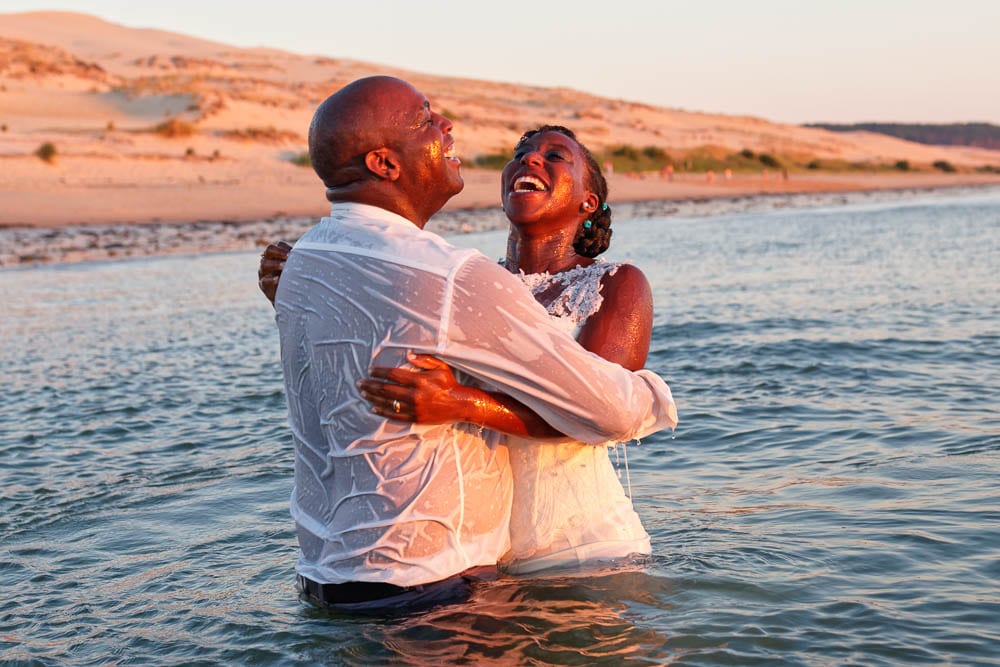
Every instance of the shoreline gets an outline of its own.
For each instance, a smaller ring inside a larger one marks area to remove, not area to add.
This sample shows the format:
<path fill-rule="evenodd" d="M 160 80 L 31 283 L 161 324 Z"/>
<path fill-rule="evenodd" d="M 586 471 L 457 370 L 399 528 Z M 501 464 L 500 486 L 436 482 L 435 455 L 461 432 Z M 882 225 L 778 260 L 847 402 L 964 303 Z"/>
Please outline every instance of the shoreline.
<path fill-rule="evenodd" d="M 322 216 L 321 212 L 298 215 L 280 215 L 268 218 L 221 220 L 165 221 L 68 224 L 57 226 L 0 225 L 0 268 L 24 267 L 129 258 L 253 250 L 273 241 L 297 239 Z M 625 198 L 610 197 L 616 224 L 653 217 L 701 217 L 731 213 L 899 201 L 909 197 L 939 193 L 951 195 L 976 194 L 1000 189 L 1000 178 L 970 179 L 957 178 L 955 183 L 935 181 L 915 184 L 911 178 L 902 179 L 898 188 L 883 182 L 874 187 L 825 179 L 812 181 L 817 187 L 748 190 L 744 187 L 727 188 L 723 185 L 709 193 L 695 186 L 678 188 L 667 197 L 643 198 L 643 194 L 658 194 L 656 186 L 664 183 L 642 184 L 643 179 L 618 176 L 613 187 L 626 190 Z M 505 228 L 506 221 L 498 202 L 491 203 L 474 181 L 472 197 L 457 196 L 458 204 L 446 207 L 428 223 L 427 230 L 443 235 L 483 232 Z M 620 188 L 622 179 L 638 182 L 631 188 Z"/>

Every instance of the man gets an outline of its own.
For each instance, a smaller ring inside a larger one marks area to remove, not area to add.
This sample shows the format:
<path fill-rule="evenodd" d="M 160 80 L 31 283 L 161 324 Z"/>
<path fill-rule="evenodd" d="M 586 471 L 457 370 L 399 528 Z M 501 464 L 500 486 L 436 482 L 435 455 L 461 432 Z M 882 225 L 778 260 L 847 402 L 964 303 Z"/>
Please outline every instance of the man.
<path fill-rule="evenodd" d="M 429 218 L 463 187 L 448 119 L 432 111 L 426 98 L 408 83 L 389 77 L 371 77 L 351 83 L 319 105 L 310 128 L 310 153 L 314 168 L 326 186 L 332 213 L 298 240 L 286 263 L 275 299 L 290 425 L 295 445 L 295 487 L 291 503 L 301 549 L 297 570 L 303 597 L 319 604 L 342 609 L 398 609 L 442 600 L 464 591 L 471 574 L 492 569 L 507 549 L 511 485 L 506 449 L 489 445 L 489 433 L 467 425 L 421 425 L 387 420 L 373 413 L 356 386 L 372 365 L 399 366 L 409 351 L 434 355 L 470 377 L 493 386 L 534 412 L 558 432 L 587 443 L 624 440 L 673 424 L 670 390 L 653 373 L 630 373 L 587 352 L 557 327 L 516 278 L 477 251 L 457 249 L 423 228 Z"/>

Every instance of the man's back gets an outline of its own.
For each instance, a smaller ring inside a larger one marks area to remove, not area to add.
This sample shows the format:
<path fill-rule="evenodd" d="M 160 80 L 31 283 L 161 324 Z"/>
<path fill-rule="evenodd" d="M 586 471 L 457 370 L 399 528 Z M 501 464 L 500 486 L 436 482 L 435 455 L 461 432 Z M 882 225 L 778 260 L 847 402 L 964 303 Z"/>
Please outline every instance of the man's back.
<path fill-rule="evenodd" d="M 473 566 L 494 564 L 507 549 L 511 486 L 505 448 L 490 449 L 478 429 L 462 425 L 421 426 L 387 421 L 373 414 L 354 386 L 374 362 L 387 365 L 403 364 L 406 349 L 434 349 L 443 335 L 448 315 L 449 275 L 470 251 L 458 250 L 392 213 L 364 205 L 336 204 L 331 215 L 299 240 L 282 276 L 277 301 L 277 316 L 291 427 L 296 445 L 295 490 L 291 501 L 302 553 L 297 570 L 315 582 L 379 581 L 408 586 L 444 579 Z"/>

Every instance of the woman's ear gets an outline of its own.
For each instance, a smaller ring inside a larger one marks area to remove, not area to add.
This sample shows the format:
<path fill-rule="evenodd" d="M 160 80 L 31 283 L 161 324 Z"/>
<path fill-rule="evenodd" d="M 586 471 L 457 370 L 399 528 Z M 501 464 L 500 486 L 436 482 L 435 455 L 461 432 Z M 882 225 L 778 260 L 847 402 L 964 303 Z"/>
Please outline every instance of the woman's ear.
<path fill-rule="evenodd" d="M 400 167 L 399 162 L 393 151 L 387 148 L 380 148 L 368 152 L 365 156 L 365 164 L 368 170 L 381 180 L 395 181 L 400 177 Z"/>
<path fill-rule="evenodd" d="M 596 210 L 599 202 L 598 196 L 592 192 L 588 192 L 580 208 L 581 212 L 589 216 L 591 214 Z"/>

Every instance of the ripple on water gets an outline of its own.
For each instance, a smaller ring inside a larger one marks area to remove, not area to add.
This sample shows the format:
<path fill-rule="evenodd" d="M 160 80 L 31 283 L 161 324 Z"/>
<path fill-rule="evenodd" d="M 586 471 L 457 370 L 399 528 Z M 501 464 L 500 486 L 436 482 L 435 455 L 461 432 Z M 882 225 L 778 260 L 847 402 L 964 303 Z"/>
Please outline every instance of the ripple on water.
<path fill-rule="evenodd" d="M 293 476 L 272 311 L 255 291 L 256 254 L 218 255 L 0 272 L 0 290 L 11 296 L 0 324 L 0 360 L 5 382 L 4 418 L 0 424 L 0 662 L 50 664 L 160 663 L 487 664 L 988 664 L 994 662 L 1000 630 L 996 583 L 1000 576 L 1000 441 L 995 399 L 1000 374 L 994 268 L 1000 264 L 1000 198 L 897 202 L 880 206 L 628 221 L 617 227 L 612 259 L 633 259 L 651 279 L 657 310 L 649 367 L 670 380 L 682 418 L 676 434 L 658 433 L 627 451 L 635 505 L 652 539 L 655 556 L 640 567 L 505 578 L 478 588 L 472 601 L 427 612 L 377 620 L 333 615 L 300 605 L 292 588 L 296 544 L 287 506 Z"/>

